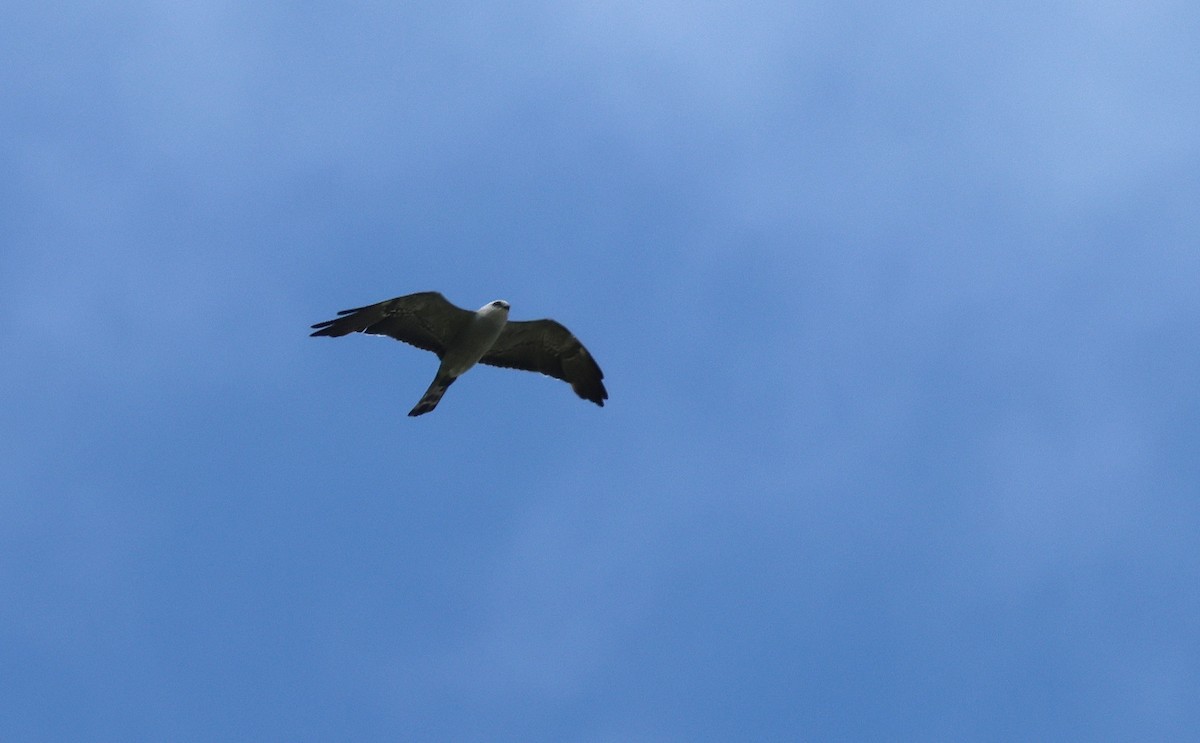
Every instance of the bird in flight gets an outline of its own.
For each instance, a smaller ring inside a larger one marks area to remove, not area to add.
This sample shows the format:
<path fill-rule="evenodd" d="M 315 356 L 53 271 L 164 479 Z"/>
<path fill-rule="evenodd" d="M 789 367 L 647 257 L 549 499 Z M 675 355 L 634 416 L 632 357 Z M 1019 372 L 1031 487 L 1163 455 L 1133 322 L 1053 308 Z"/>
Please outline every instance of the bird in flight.
<path fill-rule="evenodd" d="M 490 365 L 539 372 L 568 382 L 579 397 L 603 407 L 608 395 L 602 382 L 603 373 L 589 352 L 567 328 L 554 320 L 508 321 L 509 302 L 495 299 L 474 312 L 458 307 L 437 292 L 421 292 L 339 312 L 337 318 L 312 325 L 312 336 L 340 337 L 355 332 L 388 336 L 436 354 L 441 361 L 436 376 L 424 395 L 408 415 L 419 416 L 433 410 L 451 384 L 478 362 Z"/>

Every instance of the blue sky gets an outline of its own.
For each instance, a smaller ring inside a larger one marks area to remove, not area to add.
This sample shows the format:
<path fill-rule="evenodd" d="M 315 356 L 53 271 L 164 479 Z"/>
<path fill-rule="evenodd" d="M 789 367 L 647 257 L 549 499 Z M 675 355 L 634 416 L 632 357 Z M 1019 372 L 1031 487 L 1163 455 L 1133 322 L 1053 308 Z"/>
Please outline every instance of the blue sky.
<path fill-rule="evenodd" d="M 492 740 L 539 741 L 856 740 L 1184 740 L 1200 728 L 1200 291 L 1200 12 L 1193 3 L 1152 2 L 956 3 L 443 3 L 424 11 L 390 4 L 72 3 L 12 8 L 0 30 L 0 349 L 0 421 L 0 738 L 7 740 Z M 471 308 L 504 297 L 517 320 L 552 316 L 570 326 L 603 365 L 611 400 L 600 410 L 546 377 L 488 368 L 472 370 L 428 417 L 406 418 L 436 369 L 434 356 L 377 338 L 309 339 L 308 326 L 346 308 L 426 289 Z"/>

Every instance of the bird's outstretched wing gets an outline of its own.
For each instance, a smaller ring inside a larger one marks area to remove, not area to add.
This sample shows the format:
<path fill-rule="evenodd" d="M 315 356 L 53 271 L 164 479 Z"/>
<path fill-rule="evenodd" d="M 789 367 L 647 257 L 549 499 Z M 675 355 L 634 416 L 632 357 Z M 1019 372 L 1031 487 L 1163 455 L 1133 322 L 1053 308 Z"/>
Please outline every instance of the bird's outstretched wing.
<path fill-rule="evenodd" d="M 495 344 L 481 359 L 482 364 L 539 372 L 569 382 L 578 396 L 602 406 L 608 395 L 602 382 L 603 373 L 589 352 L 567 328 L 553 320 L 544 319 L 533 321 L 511 321 L 506 324 Z"/>
<path fill-rule="evenodd" d="M 441 358 L 447 346 L 471 320 L 475 313 L 455 306 L 438 292 L 422 292 L 395 298 L 363 307 L 341 311 L 338 318 L 313 325 L 311 336 L 339 337 L 355 332 L 388 336 L 436 354 Z"/>

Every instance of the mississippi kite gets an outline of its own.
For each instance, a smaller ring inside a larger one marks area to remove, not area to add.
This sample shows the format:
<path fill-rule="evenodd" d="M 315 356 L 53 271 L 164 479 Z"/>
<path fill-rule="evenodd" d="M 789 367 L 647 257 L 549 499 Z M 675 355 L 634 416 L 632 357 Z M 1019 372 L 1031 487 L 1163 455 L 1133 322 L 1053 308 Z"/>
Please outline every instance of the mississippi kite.
<path fill-rule="evenodd" d="M 503 300 L 492 301 L 474 312 L 455 306 L 438 292 L 422 292 L 399 297 L 363 307 L 341 311 L 335 319 L 315 324 L 311 336 L 339 337 L 355 332 L 388 336 L 436 354 L 441 362 L 434 380 L 424 395 L 408 415 L 417 416 L 432 411 L 453 382 L 478 362 L 490 365 L 539 372 L 568 382 L 579 397 L 603 407 L 608 395 L 602 382 L 603 373 L 589 352 L 567 328 L 554 320 L 508 321 L 509 303 Z"/>

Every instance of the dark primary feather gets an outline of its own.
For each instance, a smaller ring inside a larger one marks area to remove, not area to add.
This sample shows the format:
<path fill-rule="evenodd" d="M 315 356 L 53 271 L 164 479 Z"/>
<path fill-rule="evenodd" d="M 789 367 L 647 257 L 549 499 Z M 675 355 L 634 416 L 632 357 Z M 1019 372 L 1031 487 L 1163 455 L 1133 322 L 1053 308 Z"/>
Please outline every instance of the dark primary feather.
<path fill-rule="evenodd" d="M 511 321 L 507 323 L 493 347 L 482 357 L 481 362 L 490 365 L 538 372 L 569 382 L 578 396 L 602 406 L 608 395 L 602 381 L 604 375 L 588 351 L 568 329 L 554 320 L 544 319 L 533 321 Z"/>
<path fill-rule="evenodd" d="M 422 292 L 399 297 L 363 307 L 340 311 L 337 318 L 310 326 L 316 331 L 310 335 L 338 337 L 357 332 L 388 336 L 442 356 L 446 346 L 473 317 L 474 313 L 455 306 L 437 292 Z"/>

